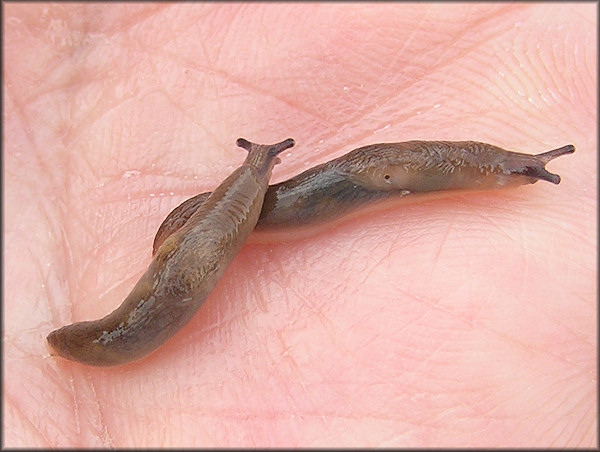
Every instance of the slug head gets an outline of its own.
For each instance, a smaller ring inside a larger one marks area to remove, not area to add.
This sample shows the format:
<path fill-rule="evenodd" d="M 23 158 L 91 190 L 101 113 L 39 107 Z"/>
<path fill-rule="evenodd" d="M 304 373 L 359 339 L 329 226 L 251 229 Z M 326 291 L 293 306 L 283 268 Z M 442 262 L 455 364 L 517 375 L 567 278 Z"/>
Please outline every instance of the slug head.
<path fill-rule="evenodd" d="M 537 155 L 529 156 L 522 154 L 513 153 L 508 157 L 503 165 L 504 169 L 512 175 L 521 175 L 527 178 L 529 183 L 534 183 L 540 180 L 545 180 L 554 184 L 559 184 L 561 180 L 560 176 L 549 172 L 545 167 L 548 162 L 560 156 L 575 152 L 575 147 L 572 145 L 565 145 L 565 146 L 543 153 Z"/>
<path fill-rule="evenodd" d="M 248 155 L 244 163 L 245 164 L 255 167 L 261 175 L 265 175 L 269 174 L 275 165 L 281 162 L 277 155 L 295 145 L 295 141 L 291 138 L 290 138 L 278 143 L 270 145 L 264 145 L 253 143 L 243 138 L 237 138 L 236 145 L 248 151 Z"/>

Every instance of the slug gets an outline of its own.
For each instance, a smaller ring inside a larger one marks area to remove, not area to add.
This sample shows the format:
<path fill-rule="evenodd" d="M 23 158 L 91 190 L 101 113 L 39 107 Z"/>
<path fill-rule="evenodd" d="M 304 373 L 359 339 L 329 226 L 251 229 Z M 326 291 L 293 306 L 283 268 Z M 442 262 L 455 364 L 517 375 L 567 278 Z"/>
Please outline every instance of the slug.
<path fill-rule="evenodd" d="M 547 172 L 545 165 L 554 158 L 575 152 L 573 144 L 536 155 L 531 155 L 508 151 L 490 144 L 471 141 L 409 141 L 397 143 L 379 143 L 358 148 L 340 157 L 309 169 L 290 179 L 268 187 L 256 230 L 272 233 L 285 229 L 294 230 L 294 237 L 300 237 L 297 228 L 305 226 L 319 225 L 347 215 L 376 201 L 393 198 L 401 198 L 424 193 L 434 193 L 452 190 L 483 190 L 529 184 L 542 180 L 558 185 L 561 176 Z M 153 244 L 154 253 L 166 238 L 185 224 L 198 208 L 202 206 L 210 193 L 202 193 L 183 202 L 168 215 L 159 228 Z"/>
<path fill-rule="evenodd" d="M 185 225 L 168 236 L 156 250 L 148 269 L 121 305 L 111 313 L 99 320 L 79 322 L 61 328 L 50 333 L 46 338 L 52 352 L 67 359 L 95 366 L 108 366 L 124 364 L 141 358 L 151 353 L 167 341 L 190 320 L 208 296 L 257 223 L 273 167 L 280 162 L 277 155 L 296 144 L 291 138 L 274 145 L 257 145 L 240 137 L 236 144 L 249 152 L 243 164 L 224 180 L 188 218 Z"/>

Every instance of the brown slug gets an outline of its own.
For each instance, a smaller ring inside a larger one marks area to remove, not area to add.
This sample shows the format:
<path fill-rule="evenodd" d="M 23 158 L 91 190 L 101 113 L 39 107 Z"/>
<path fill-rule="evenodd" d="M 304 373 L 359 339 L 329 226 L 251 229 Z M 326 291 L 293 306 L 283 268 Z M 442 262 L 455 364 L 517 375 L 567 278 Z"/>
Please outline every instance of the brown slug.
<path fill-rule="evenodd" d="M 453 190 L 483 190 L 529 184 L 544 180 L 556 184 L 560 183 L 560 177 L 547 171 L 544 166 L 554 158 L 575 152 L 575 146 L 569 145 L 536 155 L 531 155 L 508 151 L 490 144 L 471 141 L 410 141 L 397 143 L 379 143 L 358 148 L 340 157 L 309 169 L 290 179 L 268 187 L 256 230 L 274 233 L 279 230 L 288 229 L 293 230 L 294 237 L 301 237 L 296 227 L 316 225 L 339 218 L 376 201 L 393 198 L 403 198 L 412 195 Z M 153 244 L 154 253 L 170 234 L 182 227 L 207 198 L 210 193 L 202 193 L 183 202 L 168 215 L 159 228 Z"/>
<path fill-rule="evenodd" d="M 243 164 L 221 183 L 204 202 L 187 217 L 185 225 L 172 232 L 157 248 L 148 269 L 120 306 L 102 319 L 75 323 L 51 332 L 46 338 L 53 353 L 70 360 L 96 366 L 120 365 L 142 358 L 160 347 L 191 319 L 208 296 L 257 223 L 273 167 L 280 161 L 277 155 L 295 144 L 292 138 L 273 145 L 258 145 L 241 138 L 236 143 L 249 152 Z"/>

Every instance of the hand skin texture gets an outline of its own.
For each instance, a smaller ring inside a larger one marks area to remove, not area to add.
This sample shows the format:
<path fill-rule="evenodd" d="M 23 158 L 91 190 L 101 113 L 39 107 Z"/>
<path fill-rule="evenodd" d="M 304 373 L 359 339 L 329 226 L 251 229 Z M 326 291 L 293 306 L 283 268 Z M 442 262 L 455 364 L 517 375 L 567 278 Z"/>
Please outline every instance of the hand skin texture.
<path fill-rule="evenodd" d="M 186 4 L 51 5 L 4 3 L 4 447 L 317 446 L 414 447 L 484 446 L 595 447 L 597 439 L 596 306 L 597 4 Z M 234 143 L 239 136 L 267 144 L 292 136 L 297 144 L 275 169 L 273 183 L 365 144 L 416 139 L 480 140 L 521 152 L 537 153 L 571 143 L 578 151 L 549 163 L 548 169 L 563 176 L 559 186 L 541 182 L 511 190 L 467 194 L 410 205 L 387 205 L 378 211 L 337 224 L 309 238 L 267 244 L 248 241 L 195 318 L 166 345 L 144 360 L 116 368 L 93 368 L 49 356 L 44 344 L 47 333 L 73 321 L 99 319 L 119 305 L 149 264 L 153 236 L 164 217 L 184 199 L 217 186 L 246 156 Z"/>

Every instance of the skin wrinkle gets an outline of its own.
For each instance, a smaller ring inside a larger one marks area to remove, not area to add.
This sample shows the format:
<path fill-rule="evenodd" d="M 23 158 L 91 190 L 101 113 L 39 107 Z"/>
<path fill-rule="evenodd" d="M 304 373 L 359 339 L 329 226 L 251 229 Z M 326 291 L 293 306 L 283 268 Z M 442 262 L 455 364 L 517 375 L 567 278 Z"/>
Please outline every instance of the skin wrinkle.
<path fill-rule="evenodd" d="M 4 397 L 8 399 L 7 406 L 11 408 L 12 414 L 16 414 L 22 422 L 30 427 L 30 431 L 34 432 L 37 438 L 36 445 L 48 445 L 53 443 L 44 434 L 39 428 L 36 424 L 34 424 L 31 420 L 19 406 L 18 402 L 14 398 L 4 394 Z"/>
<path fill-rule="evenodd" d="M 34 264 L 36 272 L 40 281 L 44 281 L 43 285 L 42 290 L 45 295 L 45 299 L 51 302 L 52 298 L 50 295 L 48 280 L 49 278 L 48 272 L 51 270 L 47 270 L 48 267 L 42 264 L 39 259 L 36 259 L 36 252 L 32 248 L 28 246 L 25 251 L 30 257 L 31 262 Z M 49 304 L 52 310 L 54 307 L 52 303 Z"/>
<path fill-rule="evenodd" d="M 596 86 L 596 90 L 594 91 L 597 91 L 597 85 L 595 85 L 590 79 L 590 87 L 583 87 L 575 86 L 575 90 L 576 88 L 578 95 L 579 93 L 578 99 L 581 99 L 582 101 L 590 99 L 597 98 L 597 92 L 593 92 L 593 87 Z M 589 66 L 590 68 L 596 66 L 592 63 L 590 63 Z M 584 93 L 579 91 L 584 90 Z M 590 70 L 590 72 L 594 72 L 592 71 Z"/>
<path fill-rule="evenodd" d="M 368 117 L 373 115 L 374 110 L 370 110 L 364 111 L 364 110 L 360 112 L 362 118 L 363 117 Z M 411 86 L 412 85 L 409 85 L 404 88 L 404 91 L 406 91 L 410 90 Z M 401 93 L 399 94 L 397 94 L 397 96 L 401 95 Z M 429 72 L 434 72 L 433 70 Z M 357 118 L 354 119 L 358 119 L 358 116 Z"/>
<path fill-rule="evenodd" d="M 506 105 L 507 108 L 516 109 L 519 111 L 526 111 L 526 106 L 523 98 L 523 94 L 520 94 L 522 85 L 522 81 L 519 74 L 514 71 L 506 80 L 508 89 L 505 93 L 507 94 L 506 99 L 511 103 Z M 531 123 L 535 118 L 524 117 L 523 122 L 529 123 L 529 125 L 533 127 Z M 508 126 L 514 127 L 514 125 L 505 124 Z"/>
<path fill-rule="evenodd" d="M 546 50 L 545 46 L 538 49 L 536 63 L 541 69 L 537 71 L 538 75 L 545 74 L 549 81 L 548 86 L 545 88 L 548 92 L 548 96 L 552 97 L 551 89 L 561 85 L 558 79 L 564 77 L 557 65 L 557 59 L 554 53 L 554 49 L 550 49 L 550 54 L 547 58 L 542 55 L 542 51 Z M 551 102 L 542 93 L 541 95 L 546 105 L 551 106 Z"/>
<path fill-rule="evenodd" d="M 19 101 L 19 97 L 15 95 L 12 88 L 13 84 L 10 80 L 10 75 L 5 73 L 4 76 L 5 80 L 3 93 L 8 100 L 6 101 L 5 108 L 10 109 L 11 113 L 11 116 L 18 116 L 20 125 L 24 127 L 24 136 L 28 143 L 32 148 L 35 141 L 31 128 L 29 126 L 30 121 L 27 120 L 27 114 L 22 102 Z M 8 171 L 5 167 L 4 171 Z"/>
<path fill-rule="evenodd" d="M 134 29 L 137 27 L 141 28 L 140 26 L 149 21 L 156 19 L 159 13 L 162 13 L 169 6 L 162 4 L 164 5 L 153 5 L 154 9 L 150 10 L 147 12 L 141 12 L 130 17 L 134 20 L 126 24 L 132 29 Z M 121 24 L 117 24 L 112 31 L 116 34 L 123 28 Z M 159 19 L 162 26 L 163 22 Z"/>
<path fill-rule="evenodd" d="M 438 267 L 438 262 L 440 261 L 440 257 L 444 249 L 444 247 L 448 240 L 450 233 L 454 228 L 452 223 L 448 223 L 445 227 L 442 235 L 438 241 L 437 249 L 434 256 L 432 258 L 431 264 L 430 273 L 433 273 Z"/>
<path fill-rule="evenodd" d="M 110 114 L 117 111 L 121 107 L 137 97 L 138 93 L 134 92 L 130 92 L 128 96 L 123 96 L 116 99 L 111 103 L 105 99 L 109 96 L 104 95 L 99 98 L 95 107 L 89 108 L 88 113 L 82 118 L 78 122 L 76 126 L 71 128 L 71 131 L 66 139 L 68 143 L 74 142 L 78 138 L 84 135 L 82 130 L 89 130 Z M 120 155 L 116 154 L 116 160 L 120 161 Z M 106 106 L 100 107 L 100 103 Z"/>
<path fill-rule="evenodd" d="M 114 447 L 114 443 L 105 420 L 104 411 L 102 406 L 101 399 L 97 395 L 94 383 L 90 377 L 89 384 L 93 394 L 93 398 L 98 417 L 98 430 L 102 433 L 102 437 L 101 441 L 104 446 Z"/>
<path fill-rule="evenodd" d="M 386 247 L 388 251 L 385 251 L 379 255 L 373 257 L 365 264 L 364 268 L 356 269 L 352 269 L 359 275 L 357 279 L 359 285 L 361 285 L 370 279 L 370 278 L 377 270 L 389 260 L 391 254 L 392 244 L 388 244 L 384 245 L 381 245 Z"/>
<path fill-rule="evenodd" d="M 520 86 L 524 88 L 526 92 L 523 92 L 519 89 L 515 90 L 523 101 L 530 102 L 529 97 L 527 94 L 527 88 L 535 85 L 534 79 L 531 75 L 538 75 L 539 67 L 540 67 L 539 62 L 534 61 L 531 50 L 528 45 L 531 40 L 520 35 L 521 40 L 517 42 L 513 42 L 513 49 L 519 49 L 518 58 L 518 65 L 519 73 L 514 75 L 518 77 L 518 81 L 520 82 Z M 522 68 L 527 66 L 532 68 L 530 74 Z"/>
<path fill-rule="evenodd" d="M 81 423 L 79 401 L 80 397 L 79 392 L 76 388 L 74 383 L 74 379 L 73 372 L 68 372 L 68 384 L 70 388 L 70 391 L 65 391 L 66 396 L 72 400 L 73 414 L 77 434 L 81 434 Z"/>
<path fill-rule="evenodd" d="M 240 297 L 242 297 L 244 293 L 249 293 L 253 296 L 247 302 L 258 307 L 261 311 L 266 313 L 269 311 L 268 306 L 268 301 L 264 293 L 259 286 L 256 280 L 247 279 L 246 283 L 248 287 L 252 289 L 249 291 L 244 291 L 240 293 Z M 252 310 L 248 307 L 245 311 L 246 315 Z M 265 278 L 261 279 L 264 281 Z"/>
<path fill-rule="evenodd" d="M 109 70 L 102 70 L 102 68 L 96 67 L 88 69 L 87 65 L 94 55 L 86 55 L 84 52 L 93 50 L 93 46 L 87 46 L 85 49 L 77 51 L 82 55 L 73 63 L 69 58 L 60 58 L 56 57 L 53 61 L 48 62 L 49 67 L 43 66 L 45 74 L 44 83 L 34 89 L 26 98 L 27 102 L 33 102 L 47 96 L 61 92 L 76 93 L 80 91 L 88 85 L 96 83 L 105 83 L 110 73 Z M 72 103 L 67 106 L 73 107 Z"/>
<path fill-rule="evenodd" d="M 74 266 L 74 257 L 71 237 L 76 237 L 80 232 L 74 228 L 69 227 L 73 225 L 68 220 L 73 210 L 74 201 L 71 195 L 72 191 L 72 186 L 70 183 L 70 178 L 65 175 L 69 174 L 73 174 L 76 178 L 77 172 L 71 173 L 69 170 L 74 167 L 71 159 L 67 158 L 65 165 L 67 172 L 62 173 L 64 176 L 61 182 L 60 187 L 56 187 L 58 193 L 63 193 L 63 196 L 58 204 L 57 215 L 59 220 L 55 223 L 60 225 L 61 235 L 60 247 L 69 258 L 64 260 L 64 267 L 59 270 L 64 279 L 66 287 L 64 291 L 64 295 L 76 293 L 81 286 L 79 279 L 79 275 Z M 72 319 L 75 307 L 72 303 L 70 309 L 70 319 Z M 71 282 L 75 282 L 75 286 L 71 288 Z M 49 222 L 50 226 L 53 223 Z"/>
<path fill-rule="evenodd" d="M 483 217 L 483 213 L 478 215 L 482 219 L 482 223 L 492 226 L 493 228 L 492 232 L 495 233 L 501 234 L 513 243 L 518 243 L 519 241 L 515 238 L 517 238 L 514 233 L 511 233 L 511 229 L 515 223 L 515 227 L 519 228 L 518 237 L 522 237 L 523 232 L 522 229 L 522 225 L 515 222 L 508 222 L 504 219 L 491 215 L 486 218 Z M 526 251 L 524 248 L 525 244 L 521 243 L 521 249 L 524 253 Z"/>
<path fill-rule="evenodd" d="M 301 107 L 298 103 L 291 100 L 286 100 L 284 97 L 275 95 L 273 92 L 269 91 L 267 87 L 262 87 L 259 85 L 253 84 L 248 81 L 226 72 L 215 68 L 197 67 L 197 69 L 201 69 L 207 72 L 210 71 L 211 75 L 218 77 L 229 83 L 233 83 L 238 87 L 247 89 L 263 98 L 270 98 L 275 100 L 283 105 L 306 115 L 321 123 L 329 125 L 331 127 L 339 127 L 339 124 L 333 124 L 328 118 L 316 111 L 311 111 Z"/>
<path fill-rule="evenodd" d="M 156 91 L 167 99 L 171 107 L 177 111 L 181 114 L 183 118 L 186 118 L 201 130 L 212 140 L 218 143 L 219 141 L 213 132 L 207 127 L 203 126 L 201 122 L 194 120 L 195 119 L 192 113 L 188 113 L 184 107 L 177 106 L 176 100 L 171 96 L 167 90 L 162 89 Z M 225 143 L 220 143 L 219 148 L 226 148 Z"/>
<path fill-rule="evenodd" d="M 27 253 L 31 258 L 31 262 L 36 269 L 43 286 L 41 292 L 47 294 L 48 298 L 47 299 L 50 303 L 50 307 L 56 312 L 55 304 L 52 302 L 56 299 L 50 291 L 51 284 L 49 280 L 50 274 L 54 267 L 47 266 L 38 258 L 39 254 L 39 245 L 36 244 L 35 246 L 27 245 Z M 42 206 L 42 214 L 48 218 L 44 219 L 48 229 L 52 229 L 53 222 L 49 219 L 50 215 L 48 212 L 47 206 Z"/>
<path fill-rule="evenodd" d="M 219 44 L 215 47 L 216 53 L 215 51 L 214 67 L 217 67 L 221 61 L 223 54 L 223 48 L 227 46 L 230 42 L 236 42 L 235 35 L 241 36 L 246 35 L 245 39 L 251 39 L 251 37 L 246 34 L 246 30 L 253 24 L 244 24 L 248 21 L 240 20 L 240 15 L 244 14 L 242 9 L 232 12 L 231 21 L 232 26 L 225 28 L 219 38 Z M 247 50 L 248 53 L 247 58 L 252 61 L 256 61 L 257 54 L 256 50 L 249 47 Z M 256 54 L 250 54 L 253 49 Z M 233 39 L 230 37 L 234 35 Z M 258 28 L 262 30 L 262 27 Z"/>
<path fill-rule="evenodd" d="M 405 295 L 418 302 L 427 306 L 431 309 L 438 311 L 445 314 L 454 319 L 471 327 L 479 327 L 484 332 L 503 339 L 504 341 L 512 343 L 525 351 L 529 347 L 527 345 L 515 340 L 510 336 L 504 334 L 488 325 L 482 325 L 473 320 L 466 318 L 463 314 L 462 316 L 453 312 L 440 303 L 428 302 L 426 298 L 419 296 L 415 294 L 405 293 Z"/>
<path fill-rule="evenodd" d="M 550 435 L 556 428 L 560 428 L 561 424 L 559 419 L 557 419 L 551 424 L 547 425 L 547 427 L 540 427 L 540 429 L 544 435 Z M 546 401 L 546 405 L 551 409 L 556 409 L 556 405 L 563 404 L 565 403 L 565 398 L 556 402 L 552 407 L 550 403 L 556 397 L 552 397 Z M 570 398 L 566 400 L 571 400 Z M 540 422 L 537 423 L 540 425 Z"/>
<path fill-rule="evenodd" d="M 46 88 L 44 83 L 35 87 L 32 91 L 24 94 L 22 101 L 23 104 L 32 104 L 43 96 L 54 93 L 61 90 L 66 86 L 70 86 L 69 84 L 70 80 L 64 82 L 64 85 L 58 85 L 52 76 L 64 63 L 59 58 L 53 67 L 51 67 L 45 70 L 45 83 L 50 87 Z M 14 85 L 14 82 L 7 85 Z"/>
<path fill-rule="evenodd" d="M 197 59 L 193 60 L 182 59 L 181 56 L 171 53 L 163 53 L 163 56 L 168 56 L 178 63 L 182 61 L 185 63 L 184 66 L 189 66 L 201 72 L 210 73 L 212 77 L 219 77 L 220 79 L 229 83 L 234 83 L 239 87 L 248 89 L 251 92 L 257 93 L 262 97 L 271 98 L 280 102 L 284 105 L 299 111 L 301 113 L 307 114 L 319 121 L 324 123 L 328 123 L 327 118 L 316 111 L 310 111 L 303 109 L 296 103 L 284 98 L 280 96 L 276 96 L 273 92 L 256 84 L 252 84 L 247 81 L 240 78 L 217 67 L 218 59 L 214 63 L 214 65 L 199 65 L 201 60 Z M 153 56 L 151 52 L 145 51 L 146 55 Z M 231 29 L 231 26 L 226 29 Z"/>

